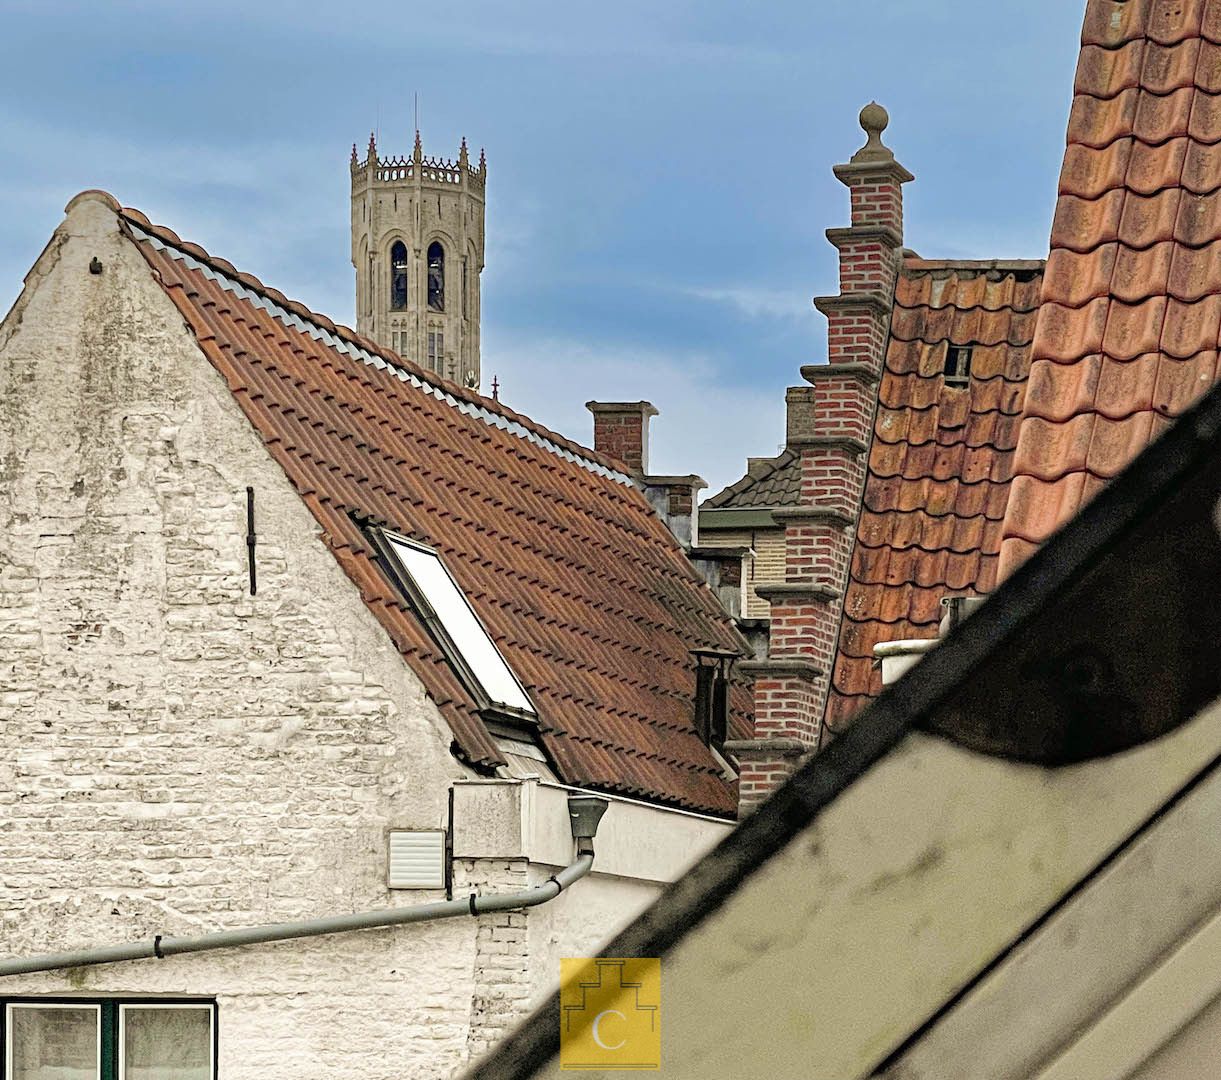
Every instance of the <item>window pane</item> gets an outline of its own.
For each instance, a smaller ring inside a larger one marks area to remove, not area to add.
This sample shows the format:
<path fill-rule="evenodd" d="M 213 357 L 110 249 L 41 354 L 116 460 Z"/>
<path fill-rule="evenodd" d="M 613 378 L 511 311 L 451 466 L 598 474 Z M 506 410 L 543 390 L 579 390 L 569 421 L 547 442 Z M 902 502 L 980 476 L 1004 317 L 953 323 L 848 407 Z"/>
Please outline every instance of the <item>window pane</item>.
<path fill-rule="evenodd" d="M 99 1010 L 93 1007 L 34 1007 L 15 1005 L 9 1009 L 10 1024 L 9 1028 L 12 1080 L 97 1080 L 99 1073 L 99 1038 L 98 1034 Z"/>
<path fill-rule="evenodd" d="M 122 1059 L 120 1073 L 122 1080 L 211 1080 L 212 1033 L 211 1029 L 212 1009 L 208 1007 L 138 1007 L 124 1006 L 123 1011 Z"/>
<path fill-rule="evenodd" d="M 422 592 L 448 634 L 469 665 L 491 702 L 531 713 L 535 710 L 492 641 L 436 555 L 386 537 L 402 566 Z"/>

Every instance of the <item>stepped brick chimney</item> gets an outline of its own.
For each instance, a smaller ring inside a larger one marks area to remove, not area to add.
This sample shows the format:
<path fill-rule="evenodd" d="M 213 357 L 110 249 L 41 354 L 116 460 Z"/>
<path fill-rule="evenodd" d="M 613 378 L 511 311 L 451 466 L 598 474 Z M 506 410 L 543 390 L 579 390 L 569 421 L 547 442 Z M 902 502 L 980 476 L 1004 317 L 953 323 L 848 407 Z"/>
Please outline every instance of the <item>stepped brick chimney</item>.
<path fill-rule="evenodd" d="M 786 581 L 757 589 L 772 604 L 768 659 L 741 664 L 740 670 L 755 677 L 755 737 L 725 744 L 740 760 L 740 810 L 744 815 L 789 776 L 800 760 L 818 747 L 842 609 L 843 596 L 861 499 L 902 246 L 902 185 L 913 178 L 880 140 L 889 118 L 880 106 L 871 102 L 859 116 L 868 140 L 847 164 L 835 167 L 834 174 L 850 190 L 851 226 L 826 231 L 840 255 L 840 294 L 816 299 L 814 304 L 828 319 L 828 363 L 803 367 L 800 372 L 809 385 L 791 388 L 787 395 L 787 442 L 801 457 L 800 505 L 773 513 L 785 525 Z"/>
<path fill-rule="evenodd" d="M 657 410 L 649 401 L 623 402 L 603 402 L 589 401 L 585 406 L 594 416 L 594 449 L 623 463 L 631 473 L 641 475 L 648 472 L 648 430 L 650 418 L 657 415 Z"/>

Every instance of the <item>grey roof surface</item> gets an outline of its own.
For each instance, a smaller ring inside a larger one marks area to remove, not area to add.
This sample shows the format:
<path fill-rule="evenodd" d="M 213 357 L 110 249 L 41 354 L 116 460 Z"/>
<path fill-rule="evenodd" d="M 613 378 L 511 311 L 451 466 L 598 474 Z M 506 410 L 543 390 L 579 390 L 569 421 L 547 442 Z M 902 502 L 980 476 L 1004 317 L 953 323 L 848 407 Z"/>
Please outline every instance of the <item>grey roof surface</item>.
<path fill-rule="evenodd" d="M 800 459 L 796 451 L 787 449 L 773 459 L 754 462 L 742 478 L 704 501 L 701 506 L 705 508 L 770 508 L 796 506 L 799 500 L 801 474 Z"/>

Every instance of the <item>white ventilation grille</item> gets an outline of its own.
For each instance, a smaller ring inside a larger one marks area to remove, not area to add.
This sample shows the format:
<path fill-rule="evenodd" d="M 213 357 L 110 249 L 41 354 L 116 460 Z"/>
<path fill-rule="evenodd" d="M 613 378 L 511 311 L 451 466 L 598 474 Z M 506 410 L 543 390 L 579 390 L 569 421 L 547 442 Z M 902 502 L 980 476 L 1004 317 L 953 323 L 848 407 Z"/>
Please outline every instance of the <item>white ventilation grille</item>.
<path fill-rule="evenodd" d="M 445 887 L 445 834 L 443 830 L 427 831 L 394 830 L 389 833 L 388 887 L 404 889 L 440 889 Z"/>

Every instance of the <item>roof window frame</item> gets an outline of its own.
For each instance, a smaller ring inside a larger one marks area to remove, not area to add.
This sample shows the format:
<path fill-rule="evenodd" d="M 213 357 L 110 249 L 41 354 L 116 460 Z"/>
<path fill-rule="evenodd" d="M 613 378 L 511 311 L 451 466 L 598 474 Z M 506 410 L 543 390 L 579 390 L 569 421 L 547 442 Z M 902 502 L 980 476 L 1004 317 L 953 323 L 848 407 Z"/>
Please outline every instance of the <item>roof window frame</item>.
<path fill-rule="evenodd" d="M 366 524 L 364 530 L 374 544 L 379 562 L 388 578 L 406 600 L 440 649 L 461 683 L 474 700 L 482 719 L 500 723 L 533 739 L 537 734 L 540 724 L 537 707 L 520 678 L 506 659 L 461 586 L 455 578 L 436 548 L 386 527 Z M 433 558 L 452 584 L 456 594 L 464 603 L 524 700 L 530 704 L 532 711 L 523 710 L 510 703 L 494 699 L 422 588 L 394 550 L 395 543 Z"/>

